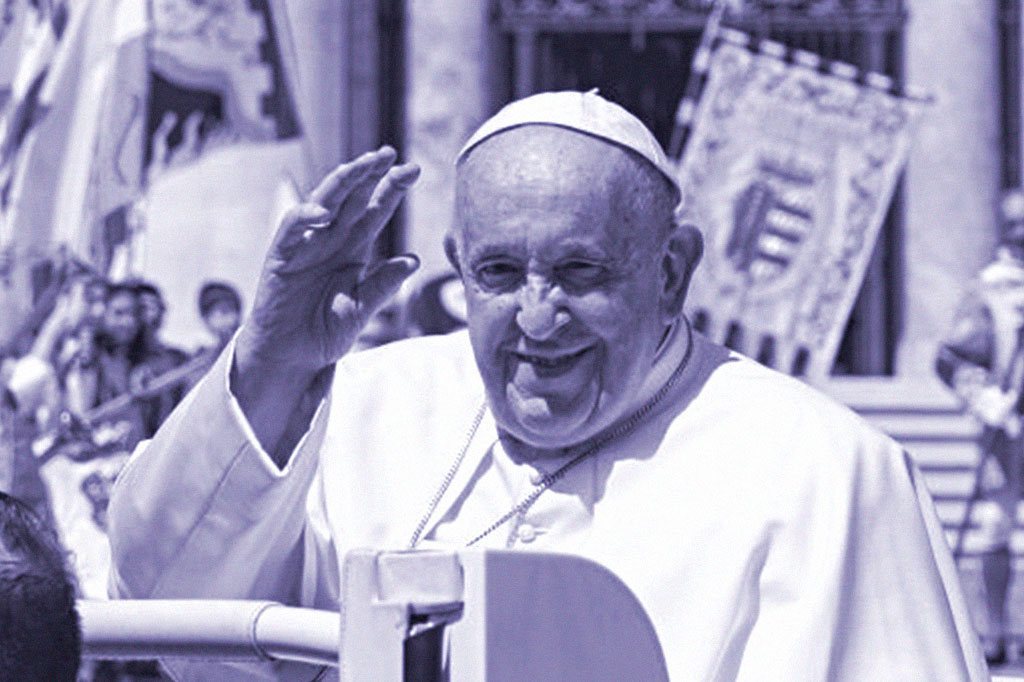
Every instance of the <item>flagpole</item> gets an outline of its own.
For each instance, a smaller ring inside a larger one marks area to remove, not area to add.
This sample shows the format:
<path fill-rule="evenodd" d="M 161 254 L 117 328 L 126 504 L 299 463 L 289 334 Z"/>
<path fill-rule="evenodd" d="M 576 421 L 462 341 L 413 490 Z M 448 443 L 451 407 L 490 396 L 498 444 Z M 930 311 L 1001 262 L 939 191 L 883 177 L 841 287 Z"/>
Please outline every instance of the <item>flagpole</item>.
<path fill-rule="evenodd" d="M 699 94 L 710 65 L 711 52 L 727 7 L 726 0 L 713 0 L 711 10 L 704 26 L 699 44 L 692 63 L 691 71 L 684 94 L 676 111 L 673 131 L 668 150 L 669 158 L 680 159 L 694 117 L 696 105 Z"/>
<path fill-rule="evenodd" d="M 145 65 L 144 75 L 145 81 L 142 115 L 143 123 L 141 141 L 142 145 L 138 195 L 128 211 L 131 218 L 128 242 L 128 267 L 133 275 L 145 274 L 147 263 L 146 242 L 146 232 L 148 225 L 148 207 L 149 175 L 146 163 L 146 152 L 150 143 L 148 132 L 148 110 L 152 102 L 151 84 L 153 71 L 152 44 L 154 28 L 153 0 L 144 0 L 145 4 L 146 28 L 143 39 L 143 49 Z"/>

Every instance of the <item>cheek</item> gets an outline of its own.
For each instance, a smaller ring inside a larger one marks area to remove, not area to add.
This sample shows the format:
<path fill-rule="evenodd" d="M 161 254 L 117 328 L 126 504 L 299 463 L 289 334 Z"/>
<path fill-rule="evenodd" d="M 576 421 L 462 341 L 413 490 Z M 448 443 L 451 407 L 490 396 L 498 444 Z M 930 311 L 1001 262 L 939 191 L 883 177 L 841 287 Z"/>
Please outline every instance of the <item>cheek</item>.
<path fill-rule="evenodd" d="M 516 308 L 514 298 L 510 295 L 489 295 L 475 290 L 467 290 L 466 299 L 467 324 L 474 347 L 486 348 L 493 351 L 493 346 L 501 341 L 508 333 L 513 322 Z"/>
<path fill-rule="evenodd" d="M 653 323 L 658 319 L 656 298 L 650 294 L 650 288 L 627 284 L 610 291 L 595 292 L 578 298 L 572 307 L 573 317 L 592 333 L 614 344 L 613 348 L 621 345 L 627 348 L 635 345 L 635 340 Z"/>

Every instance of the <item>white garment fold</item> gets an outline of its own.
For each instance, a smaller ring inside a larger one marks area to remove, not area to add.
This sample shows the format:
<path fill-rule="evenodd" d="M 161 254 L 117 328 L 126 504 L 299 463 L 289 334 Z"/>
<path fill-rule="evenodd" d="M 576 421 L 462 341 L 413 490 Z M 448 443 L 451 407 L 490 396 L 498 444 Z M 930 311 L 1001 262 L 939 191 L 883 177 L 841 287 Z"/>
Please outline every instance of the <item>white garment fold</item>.
<path fill-rule="evenodd" d="M 899 446 L 848 410 L 808 388 L 696 336 L 692 363 L 655 413 L 630 435 L 605 447 L 546 491 L 523 519 L 535 531 L 517 534 L 516 549 L 571 552 L 598 561 L 619 575 L 636 594 L 655 624 L 673 682 L 817 682 L 821 681 L 980 682 L 988 678 L 947 546 L 920 477 Z M 338 567 L 346 551 L 357 547 L 404 548 L 459 450 L 484 395 L 466 333 L 409 340 L 350 356 L 338 364 L 330 391 L 283 472 L 260 449 L 227 387 L 231 347 L 148 445 L 135 454 L 117 483 L 110 509 L 114 594 L 134 598 L 214 597 L 268 599 L 332 609 L 338 597 Z M 460 546 L 494 521 L 528 490 L 537 466 L 514 462 L 497 443 L 494 422 L 488 415 L 481 424 L 456 477 L 428 527 L 424 542 L 433 546 Z M 209 674 L 201 663 L 175 666 L 179 680 L 251 679 L 252 671 Z M 278 666 L 260 671 L 270 679 L 310 679 L 310 670 Z M 502 528 L 484 539 L 483 545 L 504 547 L 510 534 Z"/>

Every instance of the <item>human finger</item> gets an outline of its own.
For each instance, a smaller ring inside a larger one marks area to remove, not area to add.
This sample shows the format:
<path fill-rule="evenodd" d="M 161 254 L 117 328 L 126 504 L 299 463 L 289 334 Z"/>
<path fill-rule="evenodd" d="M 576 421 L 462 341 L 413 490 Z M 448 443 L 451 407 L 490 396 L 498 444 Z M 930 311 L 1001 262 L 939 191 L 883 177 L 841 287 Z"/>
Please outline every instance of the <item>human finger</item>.
<path fill-rule="evenodd" d="M 418 257 L 412 254 L 408 254 L 389 259 L 381 263 L 358 282 L 355 292 L 355 297 L 361 326 L 398 291 L 404 281 L 418 269 L 420 262 Z"/>
<path fill-rule="evenodd" d="M 314 234 L 325 229 L 331 222 L 331 212 L 326 208 L 318 204 L 308 202 L 289 208 L 282 218 L 275 240 L 275 249 L 284 257 L 290 256 L 298 245 L 308 242 Z"/>
<path fill-rule="evenodd" d="M 366 176 L 370 172 L 376 168 L 381 167 L 385 169 L 392 164 L 397 155 L 394 149 L 388 146 L 384 146 L 377 150 L 365 153 L 350 162 L 340 165 L 328 174 L 309 195 L 309 202 L 319 204 L 332 211 L 337 210 L 348 195 Z"/>
<path fill-rule="evenodd" d="M 353 243 L 371 243 L 392 216 L 409 189 L 416 181 L 420 174 L 420 167 L 414 163 L 409 163 L 392 167 L 376 187 L 363 216 L 353 231 L 351 239 Z"/>
<path fill-rule="evenodd" d="M 377 164 L 368 171 L 351 190 L 338 209 L 335 220 L 336 224 L 347 227 L 355 225 L 363 216 L 366 212 L 369 204 L 378 186 L 393 168 L 394 158 L 388 162 Z"/>

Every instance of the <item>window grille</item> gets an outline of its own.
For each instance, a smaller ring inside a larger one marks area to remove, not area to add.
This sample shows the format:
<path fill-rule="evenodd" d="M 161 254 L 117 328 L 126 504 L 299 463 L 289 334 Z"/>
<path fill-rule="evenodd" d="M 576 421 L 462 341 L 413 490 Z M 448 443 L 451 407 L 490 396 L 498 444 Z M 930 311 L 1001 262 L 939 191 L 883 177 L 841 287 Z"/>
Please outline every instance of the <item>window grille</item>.
<path fill-rule="evenodd" d="M 495 5 L 499 66 L 506 79 L 496 84 L 496 104 L 543 90 L 598 88 L 606 96 L 626 106 L 649 125 L 663 145 L 668 146 L 676 107 L 683 95 L 692 59 L 714 0 L 496 0 Z M 903 27 L 907 16 L 902 0 L 743 0 L 739 10 L 727 13 L 724 24 L 750 32 L 759 38 L 768 38 L 892 77 L 898 86 L 903 84 Z M 891 375 L 902 318 L 902 190 L 897 189 L 841 345 L 834 370 L 836 374 Z"/>

